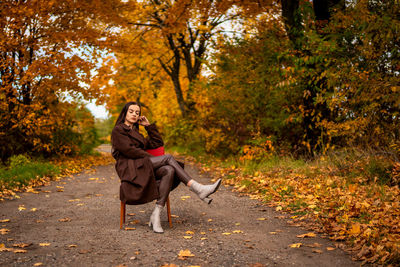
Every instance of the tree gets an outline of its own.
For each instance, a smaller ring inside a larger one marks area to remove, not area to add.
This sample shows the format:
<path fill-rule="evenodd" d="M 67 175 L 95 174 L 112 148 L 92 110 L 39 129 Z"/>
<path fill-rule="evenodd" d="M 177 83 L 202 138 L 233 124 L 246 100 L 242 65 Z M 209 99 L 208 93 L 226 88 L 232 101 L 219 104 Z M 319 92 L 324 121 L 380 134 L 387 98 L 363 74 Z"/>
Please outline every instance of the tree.
<path fill-rule="evenodd" d="M 63 153 L 71 151 L 71 147 L 59 145 L 55 140 L 55 134 L 73 127 L 73 119 L 69 114 L 71 110 L 75 109 L 75 105 L 68 103 L 76 99 L 86 99 L 101 98 L 100 88 L 87 86 L 93 77 L 93 71 L 96 67 L 96 62 L 100 55 L 100 50 L 96 49 L 107 43 L 101 39 L 111 35 L 103 22 L 112 21 L 118 21 L 117 13 L 106 14 L 106 10 L 117 10 L 121 6 L 120 1 L 112 0 L 101 3 L 89 1 L 78 1 L 68 0 L 64 1 L 22 0 L 8 0 L 0 2 L 0 96 L 1 100 L 0 109 L 0 155 L 3 160 L 13 154 L 29 151 L 41 153 Z M 98 20 L 99 16 L 103 21 Z"/>
<path fill-rule="evenodd" d="M 226 1 L 213 1 L 209 0 L 193 1 L 189 0 L 175 1 L 146 0 L 148 1 L 135 1 L 135 12 L 125 14 L 128 21 L 131 46 L 136 48 L 136 53 L 145 54 L 157 62 L 169 77 L 173 84 L 176 97 L 181 112 L 184 117 L 194 109 L 193 94 L 193 84 L 199 77 L 205 59 L 213 37 L 224 31 L 222 25 L 226 22 L 236 19 L 245 11 L 249 13 L 261 10 L 250 7 L 256 5 L 260 8 L 262 2 L 225 0 Z M 188 88 L 183 88 L 182 79 L 187 79 Z M 183 68 L 186 74 L 181 73 Z"/>

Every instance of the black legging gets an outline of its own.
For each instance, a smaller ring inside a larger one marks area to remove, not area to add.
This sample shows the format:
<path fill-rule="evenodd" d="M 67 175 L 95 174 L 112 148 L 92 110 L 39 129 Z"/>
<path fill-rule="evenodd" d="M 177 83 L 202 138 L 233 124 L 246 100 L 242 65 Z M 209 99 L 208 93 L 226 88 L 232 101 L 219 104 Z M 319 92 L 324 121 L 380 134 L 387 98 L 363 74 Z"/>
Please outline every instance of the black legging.
<path fill-rule="evenodd" d="M 178 163 L 171 154 L 166 154 L 162 156 L 150 157 L 151 162 L 155 171 L 156 178 L 160 179 L 159 186 L 159 193 L 160 197 L 157 201 L 157 204 L 164 206 L 170 192 L 175 174 L 176 174 L 179 179 L 186 185 L 191 179 L 191 178 Z"/>

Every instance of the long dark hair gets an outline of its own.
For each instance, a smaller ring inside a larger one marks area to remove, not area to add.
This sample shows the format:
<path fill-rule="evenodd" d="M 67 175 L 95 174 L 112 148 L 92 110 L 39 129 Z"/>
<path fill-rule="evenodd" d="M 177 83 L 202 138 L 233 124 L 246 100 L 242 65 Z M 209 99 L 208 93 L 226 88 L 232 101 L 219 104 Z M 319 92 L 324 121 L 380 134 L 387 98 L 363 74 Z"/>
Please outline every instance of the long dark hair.
<path fill-rule="evenodd" d="M 135 105 L 139 106 L 140 109 L 139 114 L 140 117 L 141 113 L 141 109 L 142 109 L 140 104 L 136 102 L 132 101 L 127 103 L 126 103 L 124 107 L 122 109 L 119 115 L 119 116 L 116 121 L 115 126 L 119 125 L 120 123 L 124 123 L 126 115 L 128 110 L 131 105 Z M 137 121 L 133 126 L 139 129 L 139 125 Z"/>

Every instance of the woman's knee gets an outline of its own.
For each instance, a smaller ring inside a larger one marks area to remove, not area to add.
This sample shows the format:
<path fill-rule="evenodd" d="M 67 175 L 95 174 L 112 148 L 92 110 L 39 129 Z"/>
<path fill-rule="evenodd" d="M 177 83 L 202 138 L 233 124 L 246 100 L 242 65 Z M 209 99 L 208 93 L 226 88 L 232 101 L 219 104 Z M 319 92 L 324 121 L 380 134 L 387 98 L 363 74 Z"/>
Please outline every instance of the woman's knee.
<path fill-rule="evenodd" d="M 175 173 L 175 169 L 171 166 L 167 165 L 168 166 L 164 166 L 166 174 L 164 175 L 170 178 L 173 178 Z"/>

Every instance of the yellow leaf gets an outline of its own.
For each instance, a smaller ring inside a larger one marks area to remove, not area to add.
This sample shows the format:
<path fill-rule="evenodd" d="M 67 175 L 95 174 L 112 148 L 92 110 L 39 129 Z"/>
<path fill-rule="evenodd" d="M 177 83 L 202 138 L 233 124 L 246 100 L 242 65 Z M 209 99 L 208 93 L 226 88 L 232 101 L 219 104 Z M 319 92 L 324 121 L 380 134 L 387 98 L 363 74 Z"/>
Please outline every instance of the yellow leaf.
<path fill-rule="evenodd" d="M 206 240 L 208 238 L 205 237 L 203 237 L 199 239 L 203 240 Z"/>
<path fill-rule="evenodd" d="M 2 219 L 4 220 L 0 220 L 0 223 L 10 222 L 10 219 Z"/>
<path fill-rule="evenodd" d="M 224 232 L 224 233 L 221 234 L 223 235 L 230 235 L 232 234 L 228 232 Z"/>
<path fill-rule="evenodd" d="M 315 233 L 311 232 L 308 233 L 300 235 L 297 235 L 298 238 L 313 237 L 317 236 L 316 235 Z"/>
<path fill-rule="evenodd" d="M 59 222 L 67 222 L 71 221 L 71 219 L 67 217 L 66 218 L 58 219 Z"/>
<path fill-rule="evenodd" d="M 67 246 L 71 248 L 73 247 L 77 247 L 77 245 L 75 244 L 72 244 L 70 245 Z"/>
<path fill-rule="evenodd" d="M 208 219 L 208 222 L 212 222 L 214 220 L 212 219 Z"/>
<path fill-rule="evenodd" d="M 351 230 L 350 228 L 349 234 L 354 235 L 355 235 L 359 234 L 361 230 L 360 225 L 359 223 L 355 223 L 354 225 L 353 223 Z"/>
<path fill-rule="evenodd" d="M 325 248 L 329 251 L 332 251 L 336 249 L 332 247 L 331 247 L 329 247 Z"/>
<path fill-rule="evenodd" d="M 270 232 L 268 233 L 273 235 L 277 234 L 277 232 Z"/>
<path fill-rule="evenodd" d="M 239 226 L 241 224 L 239 223 L 235 223 L 236 226 Z"/>
<path fill-rule="evenodd" d="M 188 257 L 194 257 L 195 255 L 190 252 L 191 251 L 187 249 L 185 250 L 180 250 L 179 255 L 178 253 L 178 258 L 182 260 L 184 260 Z"/>
<path fill-rule="evenodd" d="M 257 220 L 262 221 L 267 220 L 267 218 L 261 217 L 262 218 L 257 218 Z"/>
<path fill-rule="evenodd" d="M 26 208 L 25 209 L 24 205 L 20 205 L 18 208 L 19 211 L 25 210 Z"/>
<path fill-rule="evenodd" d="M 183 236 L 184 239 L 191 239 L 193 237 L 191 236 Z"/>
<path fill-rule="evenodd" d="M 243 231 L 239 230 L 234 230 L 233 233 L 243 233 Z"/>
<path fill-rule="evenodd" d="M 12 251 L 15 253 L 25 253 L 28 251 L 26 250 L 20 249 L 16 249 Z"/>
<path fill-rule="evenodd" d="M 186 231 L 186 234 L 189 234 L 193 235 L 195 233 L 192 231 Z"/>
<path fill-rule="evenodd" d="M 129 227 L 125 227 L 125 230 L 135 230 L 137 228 Z"/>
<path fill-rule="evenodd" d="M 0 234 L 3 235 L 7 234 L 10 230 L 5 228 L 1 228 L 3 229 L 0 229 Z"/>
<path fill-rule="evenodd" d="M 31 208 L 30 212 L 31 211 L 33 212 L 37 211 L 37 208 Z"/>
<path fill-rule="evenodd" d="M 275 210 L 277 211 L 281 211 L 282 209 L 282 207 L 281 206 L 277 206 Z"/>
<path fill-rule="evenodd" d="M 11 246 L 16 247 L 22 248 L 27 247 L 33 244 L 31 243 L 21 243 L 17 244 L 14 244 Z"/>
<path fill-rule="evenodd" d="M 40 266 L 44 264 L 40 262 L 39 262 L 37 263 L 36 263 L 32 266 Z"/>
<path fill-rule="evenodd" d="M 292 248 L 297 248 L 301 247 L 302 243 L 295 243 L 288 246 Z"/>
<path fill-rule="evenodd" d="M 50 243 L 39 243 L 39 246 L 45 247 L 46 246 L 50 246 Z"/>
<path fill-rule="evenodd" d="M 205 234 L 207 233 L 205 232 L 200 232 L 200 234 L 204 235 Z"/>

